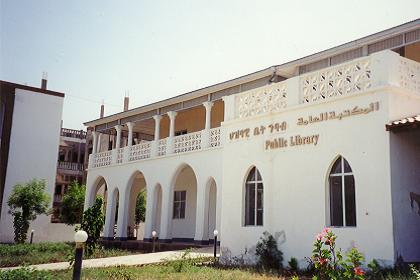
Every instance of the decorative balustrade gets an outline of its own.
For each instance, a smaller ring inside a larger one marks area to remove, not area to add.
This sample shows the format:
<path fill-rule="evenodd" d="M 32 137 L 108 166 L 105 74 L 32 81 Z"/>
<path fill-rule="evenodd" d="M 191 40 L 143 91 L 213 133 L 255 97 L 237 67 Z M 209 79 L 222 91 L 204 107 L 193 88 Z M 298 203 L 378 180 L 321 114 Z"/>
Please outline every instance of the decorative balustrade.
<path fill-rule="evenodd" d="M 158 144 L 157 155 L 160 156 L 166 155 L 167 140 L 166 138 L 164 139 L 160 139 L 158 142 Z"/>
<path fill-rule="evenodd" d="M 281 110 L 287 106 L 287 88 L 285 82 L 279 82 L 267 86 L 242 93 L 235 96 L 235 102 L 236 106 L 235 115 L 236 118 L 242 118 L 249 117 L 266 113 L 276 112 Z"/>
<path fill-rule="evenodd" d="M 209 143 L 210 147 L 216 147 L 220 146 L 221 142 L 221 131 L 220 127 L 218 127 L 210 130 L 210 141 Z"/>
<path fill-rule="evenodd" d="M 105 151 L 99 153 L 93 154 L 93 167 L 95 168 L 99 167 L 108 166 L 111 164 L 112 156 L 112 151 Z"/>
<path fill-rule="evenodd" d="M 61 130 L 60 135 L 62 136 L 74 138 L 86 139 L 87 133 L 86 131 L 80 130 L 69 129 L 65 128 L 61 128 Z"/>
<path fill-rule="evenodd" d="M 141 142 L 138 144 L 130 147 L 129 161 L 133 161 L 150 158 L 151 156 L 151 148 L 152 142 L 150 141 L 143 141 L 145 142 Z"/>
<path fill-rule="evenodd" d="M 420 95 L 420 63 L 411 60 L 403 57 L 401 57 L 400 60 L 399 70 L 400 80 L 400 86 L 416 93 Z"/>
<path fill-rule="evenodd" d="M 309 103 L 327 99 L 329 98 L 363 92 L 372 86 L 371 63 L 371 57 L 364 57 L 364 58 L 353 60 L 350 62 L 341 64 L 337 66 L 325 68 L 325 69 L 304 75 L 300 76 L 300 81 L 302 93 L 301 103 Z"/>
<path fill-rule="evenodd" d="M 202 139 L 201 136 L 201 131 L 197 132 L 196 132 L 178 136 L 174 137 L 174 153 L 180 153 L 198 150 L 202 149 L 201 148 Z"/>

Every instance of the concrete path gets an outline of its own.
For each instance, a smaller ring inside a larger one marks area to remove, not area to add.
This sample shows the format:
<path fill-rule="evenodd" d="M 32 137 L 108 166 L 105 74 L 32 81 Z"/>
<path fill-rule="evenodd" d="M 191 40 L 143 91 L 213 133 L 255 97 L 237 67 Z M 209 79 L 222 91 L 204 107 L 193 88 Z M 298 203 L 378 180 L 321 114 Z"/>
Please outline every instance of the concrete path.
<path fill-rule="evenodd" d="M 97 268 L 101 267 L 124 266 L 135 266 L 140 265 L 161 263 L 167 260 L 175 259 L 180 257 L 185 251 L 167 251 L 163 252 L 140 254 L 123 256 L 103 258 L 83 260 L 82 267 L 85 268 Z M 45 264 L 33 265 L 27 266 L 38 270 L 65 270 L 70 267 L 68 262 L 60 262 L 58 263 L 51 263 Z M 205 257 L 212 257 L 214 254 L 207 252 L 210 251 L 206 248 L 202 248 L 191 252 L 189 256 L 192 258 Z M 6 268 L 1 268 L 1 270 L 8 270 L 20 268 L 21 267 L 10 267 Z"/>

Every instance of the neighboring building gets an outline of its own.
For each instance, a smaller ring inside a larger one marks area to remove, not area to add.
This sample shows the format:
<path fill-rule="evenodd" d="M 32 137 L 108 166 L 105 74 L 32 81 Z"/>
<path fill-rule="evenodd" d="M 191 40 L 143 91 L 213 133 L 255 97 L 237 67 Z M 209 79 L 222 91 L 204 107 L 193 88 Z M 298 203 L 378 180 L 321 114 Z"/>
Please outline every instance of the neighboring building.
<path fill-rule="evenodd" d="M 304 262 L 304 257 L 311 256 L 313 239 L 325 226 L 333 227 L 338 236 L 338 246 L 345 250 L 356 245 L 370 261 L 373 257 L 390 265 L 399 258 L 412 262 L 420 260 L 420 131 L 418 118 L 403 119 L 420 114 L 420 19 L 313 55 L 155 103 L 87 122 L 93 138 L 87 178 L 87 193 L 85 207 L 92 205 L 97 191 L 105 186 L 107 190 L 106 218 L 104 238 L 126 240 L 134 223 L 135 199 L 140 190 L 147 190 L 147 205 L 144 240 L 149 242 L 155 229 L 161 242 L 212 242 L 214 228 L 219 229 L 223 257 L 252 251 L 265 230 L 276 237 L 286 260 L 295 257 Z M 109 135 L 115 140 L 104 145 L 101 139 Z"/>
<path fill-rule="evenodd" d="M 34 178 L 47 180 L 47 193 L 54 194 L 57 168 L 57 157 L 59 144 L 64 94 L 46 89 L 47 80 L 43 80 L 41 88 L 27 86 L 4 81 L 0 81 L 0 133 L 1 137 L 0 172 L 0 193 L 1 205 L 0 228 L 0 242 L 13 242 L 14 237 L 13 230 L 13 218 L 8 212 L 7 200 L 14 186 L 19 183 L 26 183 Z M 72 240 L 74 233 L 73 228 L 62 224 L 52 224 L 50 216 L 40 215 L 30 226 L 30 230 L 35 230 L 34 241 Z"/>
<path fill-rule="evenodd" d="M 64 128 L 61 128 L 60 140 L 58 158 L 57 167 L 56 182 L 53 199 L 53 214 L 50 220 L 54 223 L 60 223 L 60 208 L 63 195 L 65 194 L 69 186 L 73 182 L 77 182 L 80 184 L 84 184 L 85 174 L 84 166 L 86 147 L 86 132 L 82 130 L 76 130 Z"/>

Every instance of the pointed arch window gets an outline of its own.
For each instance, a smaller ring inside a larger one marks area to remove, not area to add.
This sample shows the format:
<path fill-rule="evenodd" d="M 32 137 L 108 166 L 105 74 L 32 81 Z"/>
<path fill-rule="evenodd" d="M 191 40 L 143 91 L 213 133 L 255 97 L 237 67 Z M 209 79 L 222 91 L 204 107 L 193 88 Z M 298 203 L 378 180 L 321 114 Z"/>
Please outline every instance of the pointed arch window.
<path fill-rule="evenodd" d="M 356 226 L 356 212 L 355 189 L 355 183 L 352 170 L 347 160 L 340 156 L 334 163 L 329 176 L 329 185 L 330 221 L 330 225 L 339 227 L 348 226 Z"/>
<path fill-rule="evenodd" d="M 263 182 L 260 174 L 257 168 L 253 167 L 250 171 L 247 178 L 245 185 L 245 226 L 263 226 Z"/>

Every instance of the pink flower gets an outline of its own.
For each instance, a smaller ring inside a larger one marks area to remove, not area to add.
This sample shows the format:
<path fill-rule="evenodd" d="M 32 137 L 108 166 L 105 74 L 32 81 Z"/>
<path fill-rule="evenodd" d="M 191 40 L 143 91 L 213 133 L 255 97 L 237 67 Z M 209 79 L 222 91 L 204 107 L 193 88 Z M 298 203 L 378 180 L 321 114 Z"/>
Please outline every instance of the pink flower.
<path fill-rule="evenodd" d="M 317 234 L 316 238 L 318 241 L 323 240 L 321 239 L 325 236 L 321 233 Z"/>
<path fill-rule="evenodd" d="M 322 266 L 323 264 L 328 262 L 328 260 L 324 258 L 320 258 L 319 261 Z"/>
<path fill-rule="evenodd" d="M 354 270 L 355 275 L 357 275 L 361 276 L 365 274 L 365 272 L 359 267 L 355 267 Z"/>
<path fill-rule="evenodd" d="M 328 228 L 324 228 L 322 232 L 323 236 L 324 235 L 328 234 L 331 230 L 331 229 L 327 227 Z"/>

